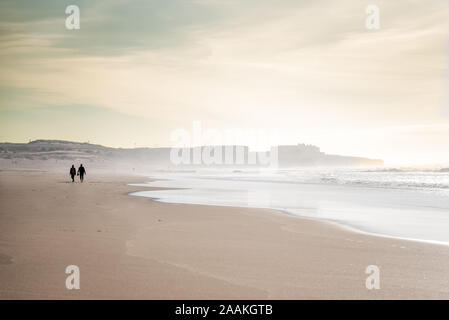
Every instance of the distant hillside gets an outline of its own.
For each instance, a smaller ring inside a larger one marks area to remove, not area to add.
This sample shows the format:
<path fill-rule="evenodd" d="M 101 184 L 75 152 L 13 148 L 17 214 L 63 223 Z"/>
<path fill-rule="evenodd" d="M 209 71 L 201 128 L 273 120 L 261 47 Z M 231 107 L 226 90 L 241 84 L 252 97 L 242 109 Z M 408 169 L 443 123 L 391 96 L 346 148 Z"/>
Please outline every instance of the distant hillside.
<path fill-rule="evenodd" d="M 175 166 L 170 160 L 170 148 L 135 148 L 131 149 L 121 148 L 111 148 L 93 144 L 56 140 L 38 140 L 27 143 L 0 143 L 0 168 L 16 167 L 37 168 L 64 168 L 72 164 L 84 163 L 97 168 L 131 171 L 143 171 L 156 168 L 161 169 L 174 169 L 180 166 Z M 315 166 L 383 166 L 383 160 L 325 154 L 315 146 L 299 144 L 294 146 L 278 146 L 278 152 L 279 166 L 284 167 Z M 248 149 L 248 147 L 240 147 L 244 154 L 245 161 L 255 154 Z M 188 149 L 192 154 L 194 153 L 194 149 Z M 200 147 L 201 154 L 205 147 Z M 222 150 L 224 150 L 224 146 L 219 146 Z M 233 146 L 235 151 L 237 146 Z"/>
<path fill-rule="evenodd" d="M 127 172 L 139 170 L 145 170 L 149 168 L 160 167 L 166 168 L 168 164 L 170 148 L 137 148 L 131 149 L 113 148 L 87 143 L 82 143 L 58 140 L 37 140 L 27 143 L 0 143 L 0 168 L 27 168 L 52 169 L 65 168 L 73 164 L 85 163 L 92 168 L 101 169 L 107 171 L 111 171 Z"/>
<path fill-rule="evenodd" d="M 131 149 L 113 148 L 87 143 L 82 143 L 58 140 L 36 140 L 31 142 L 22 144 L 20 143 L 0 143 L 0 158 L 13 159 L 24 158 L 34 160 L 46 160 L 51 159 L 70 160 L 76 158 L 95 159 L 99 158 L 112 160 L 125 158 L 134 159 L 140 159 L 157 160 L 160 154 L 168 155 L 170 148 L 135 148 Z"/>

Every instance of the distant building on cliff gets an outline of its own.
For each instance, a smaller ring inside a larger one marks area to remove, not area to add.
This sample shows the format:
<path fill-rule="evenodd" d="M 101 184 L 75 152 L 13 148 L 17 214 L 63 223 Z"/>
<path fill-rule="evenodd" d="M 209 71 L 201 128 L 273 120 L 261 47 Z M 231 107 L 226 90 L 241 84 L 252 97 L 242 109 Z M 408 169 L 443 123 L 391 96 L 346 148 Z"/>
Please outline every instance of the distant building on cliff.
<path fill-rule="evenodd" d="M 334 155 L 322 152 L 319 147 L 313 145 L 299 144 L 297 145 L 283 145 L 278 147 L 278 162 L 280 167 L 289 167 L 312 166 L 383 166 L 383 160 L 358 157 Z"/>

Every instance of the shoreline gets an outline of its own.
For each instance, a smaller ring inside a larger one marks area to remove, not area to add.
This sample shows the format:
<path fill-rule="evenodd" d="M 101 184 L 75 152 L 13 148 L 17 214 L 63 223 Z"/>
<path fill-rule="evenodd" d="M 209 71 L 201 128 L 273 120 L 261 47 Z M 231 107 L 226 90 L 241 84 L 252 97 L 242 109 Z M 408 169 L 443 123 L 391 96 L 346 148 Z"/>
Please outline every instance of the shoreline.
<path fill-rule="evenodd" d="M 274 210 L 281 214 L 297 217 L 301 219 L 307 219 L 326 223 L 350 232 L 353 232 L 365 235 L 379 237 L 423 243 L 444 246 L 449 246 L 449 240 L 445 239 L 432 239 L 430 233 L 421 235 L 431 237 L 425 238 L 424 237 L 418 238 L 409 232 L 400 231 L 401 235 L 395 235 L 394 232 L 388 233 L 388 229 L 376 229 L 368 226 L 358 225 L 352 221 L 339 219 L 338 216 L 334 217 L 316 217 L 309 215 L 294 212 L 294 208 L 286 209 L 271 207 L 259 207 L 256 205 L 247 205 L 216 203 L 208 203 L 201 198 L 196 199 L 192 197 L 189 201 L 183 202 L 178 202 L 167 194 L 159 197 L 144 194 L 147 190 L 143 189 L 136 192 L 130 193 L 131 196 L 144 197 L 163 203 L 168 203 L 187 204 L 209 206 L 219 206 L 244 209 L 248 208 L 264 210 Z M 144 178 L 151 179 L 145 183 L 137 184 L 130 184 L 133 186 L 138 186 L 144 188 L 151 187 L 156 189 L 149 191 L 172 190 L 197 190 L 193 187 L 173 187 L 153 185 L 145 185 L 150 182 L 153 183 L 159 181 L 165 181 L 168 179 L 161 179 L 151 176 L 143 175 Z M 319 184 L 315 183 L 312 185 L 328 188 L 328 184 Z M 295 183 L 304 186 L 310 185 L 310 183 Z M 373 187 L 363 187 L 362 190 L 370 189 Z M 374 188 L 385 191 L 385 188 Z M 176 182 L 176 178 L 170 180 Z M 336 186 L 342 188 L 348 186 Z M 227 192 L 226 188 L 223 192 Z M 354 190 L 354 187 L 349 188 Z M 330 187 L 334 187 L 332 184 Z M 396 189 L 403 191 L 402 189 Z"/>
<path fill-rule="evenodd" d="M 278 213 L 276 214 L 287 215 L 296 218 L 313 221 L 326 224 L 344 231 L 355 233 L 368 236 L 413 242 L 434 245 L 449 247 L 449 242 L 419 239 L 396 236 L 373 232 L 366 231 L 342 222 L 332 220 L 328 220 L 324 218 L 317 218 L 305 216 L 301 216 L 284 210 L 272 208 L 266 208 L 250 207 L 227 205 L 218 205 L 208 204 L 192 203 L 172 202 L 164 201 L 159 198 L 143 196 L 132 194 L 137 193 L 141 191 L 134 191 L 128 194 L 130 197 L 143 197 L 159 203 L 171 204 L 186 205 L 203 206 L 231 208 L 242 209 L 271 210 Z M 156 190 L 182 190 L 187 188 L 181 188 L 147 187 Z M 136 186 L 132 184 L 128 184 L 131 186 Z M 139 187 L 145 187 L 140 185 L 139 185 Z"/>
<path fill-rule="evenodd" d="M 325 221 L 282 214 L 276 210 L 162 203 L 148 198 L 128 196 L 131 192 L 140 190 L 126 184 L 142 181 L 142 176 L 88 176 L 83 184 L 65 183 L 66 175 L 47 172 L 2 171 L 0 173 L 0 299 L 269 299 L 449 299 L 449 280 L 445 274 L 449 265 L 449 249 L 442 246 L 361 234 L 349 231 Z M 81 272 L 81 290 L 70 290 L 65 289 L 65 267 L 70 264 L 79 265 Z M 365 289 L 365 267 L 375 264 L 381 268 L 381 290 L 369 290 Z"/>

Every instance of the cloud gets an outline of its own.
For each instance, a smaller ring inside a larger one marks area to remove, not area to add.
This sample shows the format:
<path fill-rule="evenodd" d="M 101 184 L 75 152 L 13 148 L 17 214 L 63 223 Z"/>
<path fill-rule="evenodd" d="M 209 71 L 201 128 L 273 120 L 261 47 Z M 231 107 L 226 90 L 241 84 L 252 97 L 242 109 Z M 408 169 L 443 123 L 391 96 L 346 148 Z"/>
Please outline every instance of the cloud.
<path fill-rule="evenodd" d="M 1 109 L 56 107 L 67 105 L 85 105 L 106 108 L 124 115 L 148 117 L 159 124 L 159 135 L 169 136 L 169 130 L 181 126 L 188 127 L 191 121 L 200 120 L 216 127 L 244 127 L 283 128 L 292 140 L 299 140 L 306 136 L 317 143 L 344 148 L 352 142 L 329 138 L 329 132 L 370 129 L 418 124 L 431 124 L 447 121 L 448 114 L 444 112 L 447 93 L 449 10 L 447 1 L 438 0 L 422 1 L 415 0 L 377 1 L 381 11 L 381 30 L 371 31 L 365 29 L 365 8 L 371 1 L 295 1 L 250 0 L 140 1 L 123 0 L 119 1 L 71 1 L 81 8 L 81 30 L 71 31 L 64 28 L 65 3 L 58 1 L 31 2 L 23 1 L 5 1 L 0 4 L 0 89 L 9 93 L 0 103 Z"/>
<path fill-rule="evenodd" d="M 81 29 L 74 32 L 66 31 L 64 22 L 66 17 L 65 12 L 66 3 L 59 1 L 6 1 L 1 4 L 1 21 L 0 34 L 15 34 L 19 36 L 25 34 L 32 36 L 40 35 L 52 38 L 51 46 L 60 49 L 70 49 L 72 54 L 93 55 L 102 56 L 128 54 L 136 50 L 153 49 L 180 46 L 192 40 L 189 35 L 192 30 L 203 28 L 220 20 L 222 13 L 218 10 L 212 10 L 208 4 L 192 1 L 175 0 L 159 1 L 149 0 L 93 1 L 78 1 L 69 3 L 79 6 L 81 14 Z"/>

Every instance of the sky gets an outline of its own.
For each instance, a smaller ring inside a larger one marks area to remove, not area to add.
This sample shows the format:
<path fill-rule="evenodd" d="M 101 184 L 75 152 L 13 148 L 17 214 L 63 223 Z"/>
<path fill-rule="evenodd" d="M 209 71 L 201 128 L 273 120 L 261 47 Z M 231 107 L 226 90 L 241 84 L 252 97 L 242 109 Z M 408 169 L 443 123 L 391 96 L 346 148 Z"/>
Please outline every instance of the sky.
<path fill-rule="evenodd" d="M 157 147 L 175 145 L 171 134 L 180 128 L 192 132 L 193 122 L 200 122 L 203 129 L 213 129 L 219 132 L 236 129 L 269 133 L 266 144 L 289 144 L 306 143 L 318 145 L 324 152 L 384 159 L 387 164 L 449 164 L 449 0 L 441 0 L 172 0 L 60 1 L 1 0 L 0 5 L 0 141 L 21 142 L 38 139 L 59 139 L 94 143 L 115 147 Z M 68 30 L 65 26 L 67 5 L 77 5 L 80 10 L 80 30 Z M 366 7 L 373 4 L 380 8 L 380 29 L 366 29 Z"/>

